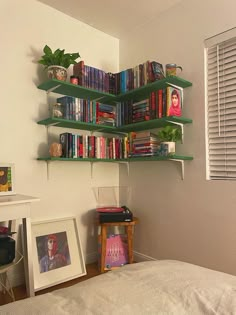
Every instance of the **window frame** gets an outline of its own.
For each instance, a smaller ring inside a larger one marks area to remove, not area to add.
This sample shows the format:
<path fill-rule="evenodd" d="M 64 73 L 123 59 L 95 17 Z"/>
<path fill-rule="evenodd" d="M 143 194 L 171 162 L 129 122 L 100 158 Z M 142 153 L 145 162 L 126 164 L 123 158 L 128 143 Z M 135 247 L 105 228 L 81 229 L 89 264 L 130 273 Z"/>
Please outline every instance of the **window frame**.
<path fill-rule="evenodd" d="M 208 53 L 209 49 L 217 46 L 218 45 L 223 45 L 224 42 L 235 39 L 235 46 L 236 44 L 236 27 L 216 35 L 209 38 L 204 41 L 204 74 L 205 104 L 205 135 L 206 169 L 206 179 L 209 180 L 236 180 L 236 171 L 234 177 L 230 177 L 225 175 L 219 176 L 213 176 L 211 173 L 211 168 L 210 163 L 212 160 L 210 157 L 209 131 L 209 124 L 210 126 L 209 120 L 208 109 L 209 111 L 208 96 L 208 79 L 209 81 L 208 72 Z M 224 147 L 224 152 L 226 152 L 226 150 Z M 235 62 L 236 60 L 236 55 L 235 57 Z M 236 108 L 236 103 L 235 105 L 235 110 Z M 235 146 L 236 144 L 236 139 L 235 141 Z M 219 90 L 216 92 L 219 93 Z M 212 119 L 211 122 L 212 124 Z"/>

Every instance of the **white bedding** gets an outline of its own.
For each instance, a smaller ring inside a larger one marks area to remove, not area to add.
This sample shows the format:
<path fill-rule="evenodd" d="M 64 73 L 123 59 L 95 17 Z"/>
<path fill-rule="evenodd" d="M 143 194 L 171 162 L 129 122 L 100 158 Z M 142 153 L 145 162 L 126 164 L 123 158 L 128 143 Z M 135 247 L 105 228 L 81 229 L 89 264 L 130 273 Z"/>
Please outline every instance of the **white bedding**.
<path fill-rule="evenodd" d="M 0 307 L 0 315 L 63 315 L 67 314 L 94 315 L 116 315 L 120 314 L 125 315 L 147 315 L 145 314 L 176 315 L 236 315 L 236 277 L 183 262 L 167 260 L 153 261 L 139 263 L 125 266 L 121 268 L 79 283 L 68 288 L 60 289 L 50 293 L 8 304 Z"/>

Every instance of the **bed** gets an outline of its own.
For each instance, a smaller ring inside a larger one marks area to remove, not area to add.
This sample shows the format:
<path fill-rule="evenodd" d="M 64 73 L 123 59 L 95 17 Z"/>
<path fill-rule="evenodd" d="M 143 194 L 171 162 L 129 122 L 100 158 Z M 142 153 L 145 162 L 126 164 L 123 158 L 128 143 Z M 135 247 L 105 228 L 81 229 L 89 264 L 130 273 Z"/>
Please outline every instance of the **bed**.
<path fill-rule="evenodd" d="M 139 315 L 153 314 L 168 315 L 172 314 L 181 315 L 196 315 L 200 314 L 207 315 L 236 315 L 236 277 L 231 275 L 215 271 L 184 262 L 169 260 L 161 260 L 159 261 L 153 261 L 143 262 L 125 266 L 119 269 L 100 275 L 67 288 L 56 290 L 53 292 L 8 304 L 0 307 L 0 315 L 54 315 L 78 314 L 83 315 L 102 315 L 106 314 Z"/>

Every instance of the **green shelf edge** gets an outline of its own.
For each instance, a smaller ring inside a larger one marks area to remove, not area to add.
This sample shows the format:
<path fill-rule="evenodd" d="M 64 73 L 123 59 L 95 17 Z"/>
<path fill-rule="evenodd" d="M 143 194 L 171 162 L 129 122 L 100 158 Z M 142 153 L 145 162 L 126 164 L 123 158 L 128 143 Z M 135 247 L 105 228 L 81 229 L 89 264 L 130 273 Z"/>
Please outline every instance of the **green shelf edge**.
<path fill-rule="evenodd" d="M 158 80 L 148 84 L 132 90 L 126 92 L 121 94 L 117 95 L 115 99 L 116 102 L 121 101 L 129 101 L 127 100 L 139 101 L 149 97 L 150 93 L 159 89 L 161 89 L 165 88 L 170 84 L 172 84 L 182 88 L 186 88 L 192 86 L 192 83 L 181 78 L 176 76 L 170 76 L 160 80 Z"/>
<path fill-rule="evenodd" d="M 125 125 L 118 127 L 106 126 L 76 121 L 62 119 L 60 118 L 49 118 L 36 122 L 41 125 L 50 126 L 69 128 L 76 129 L 94 131 L 103 132 L 118 133 L 134 131 L 140 131 L 150 129 L 160 128 L 175 123 L 181 123 L 183 124 L 192 123 L 192 119 L 182 117 L 171 116 L 165 117 L 157 119 Z"/>
<path fill-rule="evenodd" d="M 156 156 L 150 157 L 135 157 L 129 158 L 128 162 L 149 161 L 147 162 L 153 161 L 167 161 L 175 159 L 176 160 L 193 160 L 193 157 L 191 156 L 186 156 L 174 155 L 172 156 L 167 156 L 169 157 L 164 156 L 160 156 L 154 157 Z"/>
<path fill-rule="evenodd" d="M 53 79 L 46 81 L 39 85 L 38 84 L 38 89 L 46 91 L 51 91 L 58 94 L 72 96 L 85 99 L 96 100 L 102 103 L 112 104 L 116 102 L 131 100 L 138 101 L 147 98 L 151 92 L 164 88 L 168 86 L 168 84 L 173 84 L 179 87 L 184 88 L 192 86 L 192 83 L 181 78 L 176 76 L 171 76 L 148 84 L 121 94 L 117 95 L 110 94 L 89 88 L 84 87 L 79 85 L 71 84 L 70 82 Z"/>
<path fill-rule="evenodd" d="M 108 99 L 112 102 L 115 98 L 115 95 L 110 94 L 89 88 L 86 88 L 82 86 L 73 84 L 69 82 L 65 81 L 61 81 L 56 79 L 53 79 L 46 81 L 39 85 L 38 84 L 38 89 L 40 89 L 49 92 L 49 91 L 63 95 L 71 96 L 79 98 L 94 100 L 98 100 L 100 102 L 104 102 L 103 100 L 104 98 Z"/>
<path fill-rule="evenodd" d="M 174 155 L 172 156 L 167 156 L 169 157 L 163 156 L 143 157 L 135 157 L 127 159 L 105 159 L 85 158 L 69 158 L 51 157 L 47 157 L 37 158 L 37 160 L 44 161 L 65 161 L 84 162 L 109 162 L 113 163 L 126 162 L 132 162 L 149 161 L 147 162 L 154 161 L 166 161 L 175 159 L 176 160 L 193 160 L 193 157 L 189 156 L 186 156 Z"/>
<path fill-rule="evenodd" d="M 46 119 L 38 121 L 37 123 L 41 125 L 49 126 L 53 126 L 58 127 L 76 129 L 92 131 L 107 132 L 114 133 L 118 132 L 117 128 L 115 127 L 110 126 L 102 125 L 95 124 L 69 120 L 57 118 L 46 118 Z"/>
<path fill-rule="evenodd" d="M 192 119 L 182 117 L 172 116 L 167 116 L 169 117 L 165 117 L 151 120 L 142 122 L 134 123 L 117 127 L 116 128 L 117 131 L 122 132 L 140 131 L 147 130 L 164 127 L 168 125 L 173 125 L 171 124 L 176 123 L 185 124 L 194 122 L 192 120 Z"/>

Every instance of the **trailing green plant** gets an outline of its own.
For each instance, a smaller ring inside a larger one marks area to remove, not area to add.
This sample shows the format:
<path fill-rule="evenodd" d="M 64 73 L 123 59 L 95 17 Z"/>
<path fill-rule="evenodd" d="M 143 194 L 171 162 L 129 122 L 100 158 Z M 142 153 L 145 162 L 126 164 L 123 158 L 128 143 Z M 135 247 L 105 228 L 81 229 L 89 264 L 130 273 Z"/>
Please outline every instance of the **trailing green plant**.
<path fill-rule="evenodd" d="M 63 49 L 57 49 L 53 52 L 51 48 L 47 45 L 46 44 L 43 50 L 44 54 L 38 62 L 38 63 L 44 65 L 46 69 L 47 68 L 50 66 L 55 65 L 61 66 L 67 69 L 70 65 L 75 64 L 76 64 L 76 59 L 80 57 L 79 53 L 65 53 L 65 50 Z"/>
<path fill-rule="evenodd" d="M 157 135 L 161 142 L 176 142 L 181 141 L 182 137 L 182 132 L 180 127 L 168 126 L 166 126 L 160 130 Z"/>

